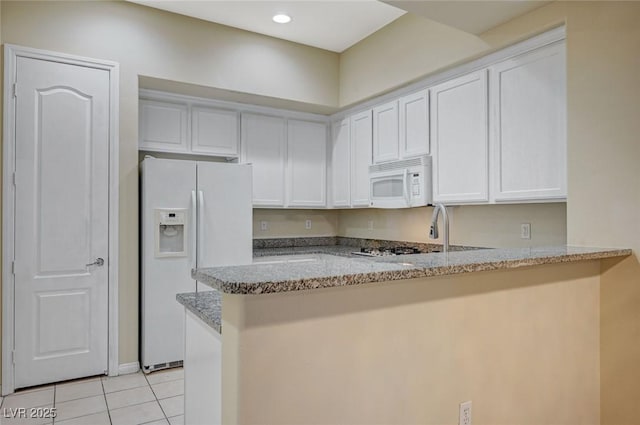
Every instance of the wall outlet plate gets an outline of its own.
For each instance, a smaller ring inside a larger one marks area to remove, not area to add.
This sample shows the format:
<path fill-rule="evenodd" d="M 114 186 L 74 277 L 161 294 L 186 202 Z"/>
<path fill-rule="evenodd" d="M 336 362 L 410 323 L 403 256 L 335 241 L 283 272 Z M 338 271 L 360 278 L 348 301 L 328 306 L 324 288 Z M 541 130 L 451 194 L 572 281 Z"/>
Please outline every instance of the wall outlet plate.
<path fill-rule="evenodd" d="M 312 221 L 310 219 L 306 219 L 308 220 L 305 220 L 305 229 L 310 230 L 312 227 Z"/>
<path fill-rule="evenodd" d="M 268 222 L 266 221 L 261 221 L 260 223 L 260 227 L 261 231 L 265 231 L 268 230 Z"/>
<path fill-rule="evenodd" d="M 460 404 L 459 409 L 459 425 L 472 425 L 472 401 L 467 401 Z"/>
<path fill-rule="evenodd" d="M 521 226 L 521 239 L 531 239 L 531 224 L 529 223 L 522 223 Z"/>

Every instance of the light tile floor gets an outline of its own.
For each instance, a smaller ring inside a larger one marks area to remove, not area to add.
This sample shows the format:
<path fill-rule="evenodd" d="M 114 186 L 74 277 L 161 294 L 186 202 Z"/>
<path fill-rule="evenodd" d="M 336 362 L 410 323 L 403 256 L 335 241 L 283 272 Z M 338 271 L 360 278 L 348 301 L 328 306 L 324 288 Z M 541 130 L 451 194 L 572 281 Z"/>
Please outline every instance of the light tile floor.
<path fill-rule="evenodd" d="M 40 425 L 49 424 L 72 425 L 137 425 L 141 424 L 154 425 L 184 425 L 184 375 L 182 367 L 145 375 L 141 372 L 117 377 L 95 377 L 33 388 L 20 391 L 0 399 L 0 425 Z M 53 419 L 31 417 L 31 408 L 55 408 L 57 416 Z M 25 408 L 24 414 L 15 414 L 21 408 Z"/>

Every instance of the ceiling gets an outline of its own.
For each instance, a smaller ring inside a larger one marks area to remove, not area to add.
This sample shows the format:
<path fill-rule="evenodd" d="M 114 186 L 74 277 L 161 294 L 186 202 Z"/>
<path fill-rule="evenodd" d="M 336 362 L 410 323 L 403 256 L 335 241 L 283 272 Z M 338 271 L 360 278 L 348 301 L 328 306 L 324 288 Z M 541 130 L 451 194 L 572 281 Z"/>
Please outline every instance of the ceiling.
<path fill-rule="evenodd" d="M 534 0 L 382 0 L 295 0 L 283 1 L 275 0 L 128 0 L 135 3 L 283 39 L 336 52 L 341 52 L 408 12 L 451 26 L 472 34 L 478 34 L 550 2 Z M 285 24 L 277 24 L 270 19 L 277 13 L 288 13 L 292 18 L 292 22 Z"/>
<path fill-rule="evenodd" d="M 341 52 L 406 13 L 405 11 L 376 0 L 301 0 L 287 1 L 265 0 L 129 0 L 135 3 L 242 29 L 336 52 Z M 293 19 L 289 24 L 278 24 L 272 21 L 272 16 L 278 13 L 288 13 Z"/>

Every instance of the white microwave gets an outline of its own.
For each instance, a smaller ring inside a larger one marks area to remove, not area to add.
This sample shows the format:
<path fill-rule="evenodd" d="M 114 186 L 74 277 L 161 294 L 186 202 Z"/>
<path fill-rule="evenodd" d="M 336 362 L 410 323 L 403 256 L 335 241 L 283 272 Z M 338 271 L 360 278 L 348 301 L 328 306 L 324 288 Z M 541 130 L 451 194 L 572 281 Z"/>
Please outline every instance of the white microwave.
<path fill-rule="evenodd" d="M 405 208 L 429 205 L 432 201 L 432 183 L 431 158 L 428 154 L 415 158 L 372 165 L 369 167 L 370 185 L 370 206 L 377 208 Z"/>

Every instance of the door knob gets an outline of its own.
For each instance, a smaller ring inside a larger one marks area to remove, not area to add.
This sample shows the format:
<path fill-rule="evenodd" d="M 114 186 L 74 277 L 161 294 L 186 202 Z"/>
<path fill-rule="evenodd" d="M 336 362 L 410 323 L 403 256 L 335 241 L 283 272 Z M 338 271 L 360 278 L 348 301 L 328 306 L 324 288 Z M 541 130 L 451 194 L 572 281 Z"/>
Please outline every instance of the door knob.
<path fill-rule="evenodd" d="M 99 257 L 100 258 L 97 258 L 95 262 L 87 264 L 86 265 L 87 267 L 92 266 L 103 266 L 104 264 L 104 259 Z"/>

